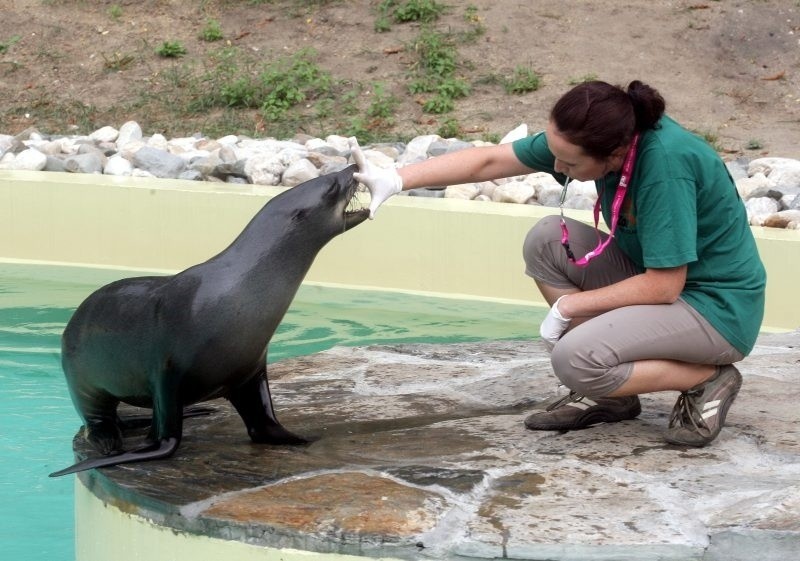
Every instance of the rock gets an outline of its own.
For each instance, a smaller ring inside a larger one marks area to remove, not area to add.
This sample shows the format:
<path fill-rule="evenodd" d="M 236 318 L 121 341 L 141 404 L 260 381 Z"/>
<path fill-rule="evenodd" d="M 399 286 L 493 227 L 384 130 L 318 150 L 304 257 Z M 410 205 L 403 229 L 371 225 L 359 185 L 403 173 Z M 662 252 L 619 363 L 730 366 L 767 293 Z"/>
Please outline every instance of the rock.
<path fill-rule="evenodd" d="M 47 155 L 47 161 L 43 171 L 54 172 L 66 172 L 64 160 L 56 156 Z"/>
<path fill-rule="evenodd" d="M 130 161 L 120 155 L 114 155 L 108 159 L 102 173 L 114 176 L 128 176 L 132 175 L 133 167 Z"/>
<path fill-rule="evenodd" d="M 795 194 L 800 193 L 800 161 L 786 158 L 772 158 L 761 158 L 752 161 L 749 166 L 748 171 L 751 176 L 758 172 L 763 173 L 769 180 L 774 189 L 785 194 L 790 193 Z"/>
<path fill-rule="evenodd" d="M 536 193 L 533 185 L 527 182 L 521 181 L 512 181 L 497 187 L 492 196 L 492 200 L 496 202 L 500 202 L 524 204 L 534 197 Z"/>
<path fill-rule="evenodd" d="M 510 131 L 500 140 L 500 144 L 510 143 L 528 136 L 528 129 L 527 125 L 523 123 L 514 129 Z"/>
<path fill-rule="evenodd" d="M 398 166 L 406 165 L 428 159 L 428 150 L 431 144 L 435 141 L 441 140 L 441 137 L 437 135 L 423 135 L 415 138 L 407 144 L 406 149 L 400 156 L 397 161 Z"/>
<path fill-rule="evenodd" d="M 790 229 L 800 229 L 800 210 L 794 209 L 792 210 L 784 210 L 771 215 L 764 219 L 762 225 L 766 227 Z"/>
<path fill-rule="evenodd" d="M 112 142 L 116 141 L 119 135 L 119 131 L 111 126 L 105 126 L 89 134 L 89 138 L 93 141 L 97 143 L 104 142 Z"/>
<path fill-rule="evenodd" d="M 64 160 L 65 171 L 75 173 L 80 173 L 99 174 L 103 172 L 104 162 L 101 154 L 95 151 L 90 151 L 86 153 L 70 156 Z"/>
<path fill-rule="evenodd" d="M 481 193 L 481 189 L 479 185 L 472 183 L 463 184 L 448 186 L 444 191 L 444 198 L 467 200 L 472 200 Z"/>
<path fill-rule="evenodd" d="M 186 165 L 183 159 L 164 150 L 155 148 L 150 146 L 144 146 L 133 155 L 132 162 L 134 166 L 156 177 L 163 178 L 177 178 L 184 170 Z"/>
<path fill-rule="evenodd" d="M 751 193 L 759 189 L 768 189 L 772 186 L 769 180 L 761 171 L 754 174 L 754 175 L 740 179 L 735 182 L 737 190 L 742 198 L 746 200 L 749 198 Z"/>
<path fill-rule="evenodd" d="M 11 157 L 8 164 L 3 164 L 1 168 L 6 169 L 26 171 L 43 171 L 47 163 L 47 155 L 33 148 L 28 148 L 15 155 L 7 154 Z"/>
<path fill-rule="evenodd" d="M 285 168 L 281 160 L 277 155 L 269 154 L 260 154 L 252 157 L 247 160 L 244 166 L 244 172 L 250 183 L 261 185 L 279 185 Z"/>
<path fill-rule="evenodd" d="M 203 174 L 197 170 L 193 169 L 187 169 L 181 173 L 178 177 L 178 179 L 194 181 L 202 181 L 204 178 Z"/>
<path fill-rule="evenodd" d="M 296 161 L 288 166 L 283 173 L 281 184 L 288 187 L 291 187 L 320 176 L 319 171 L 316 166 L 307 159 L 303 158 Z"/>
<path fill-rule="evenodd" d="M 779 203 L 775 199 L 768 197 L 749 198 L 746 202 L 745 206 L 748 218 L 750 224 L 756 226 L 761 226 L 766 218 L 779 211 Z"/>
<path fill-rule="evenodd" d="M 138 123 L 134 121 L 128 121 L 120 127 L 116 143 L 119 149 L 123 148 L 129 143 L 133 141 L 141 141 L 143 137 L 142 129 Z"/>

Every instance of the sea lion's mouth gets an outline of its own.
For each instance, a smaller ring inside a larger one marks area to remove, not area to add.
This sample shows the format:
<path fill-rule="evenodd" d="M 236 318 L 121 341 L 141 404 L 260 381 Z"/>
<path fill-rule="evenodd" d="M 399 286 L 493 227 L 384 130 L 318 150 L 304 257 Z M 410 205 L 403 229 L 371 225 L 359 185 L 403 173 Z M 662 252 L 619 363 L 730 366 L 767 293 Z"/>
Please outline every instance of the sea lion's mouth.
<path fill-rule="evenodd" d="M 360 195 L 364 195 L 365 191 L 360 191 L 358 182 L 351 179 L 346 196 L 346 203 L 344 211 L 344 216 L 345 230 L 349 229 L 363 222 L 369 215 L 369 210 L 365 204 L 360 198 Z"/>

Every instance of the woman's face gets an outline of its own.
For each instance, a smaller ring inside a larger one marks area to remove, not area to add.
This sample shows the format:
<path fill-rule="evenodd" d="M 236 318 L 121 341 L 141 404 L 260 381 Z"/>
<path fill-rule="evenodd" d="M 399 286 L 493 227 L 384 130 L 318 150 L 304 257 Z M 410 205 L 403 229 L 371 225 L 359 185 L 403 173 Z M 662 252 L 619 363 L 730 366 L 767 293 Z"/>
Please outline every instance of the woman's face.
<path fill-rule="evenodd" d="M 614 155 L 603 160 L 599 160 L 584 153 L 583 149 L 579 146 L 571 143 L 559 132 L 554 123 L 549 121 L 545 134 L 548 146 L 555 157 L 555 171 L 578 181 L 586 181 L 598 179 L 606 175 L 609 171 L 621 169 L 622 160 Z"/>

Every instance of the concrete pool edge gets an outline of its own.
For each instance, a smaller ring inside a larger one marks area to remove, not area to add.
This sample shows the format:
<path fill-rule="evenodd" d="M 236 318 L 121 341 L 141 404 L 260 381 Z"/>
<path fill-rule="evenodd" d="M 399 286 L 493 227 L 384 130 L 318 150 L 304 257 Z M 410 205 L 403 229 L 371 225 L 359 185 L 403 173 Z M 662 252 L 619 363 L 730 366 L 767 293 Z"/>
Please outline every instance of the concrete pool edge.
<path fill-rule="evenodd" d="M 0 258 L 105 267 L 129 268 L 154 271 L 175 271 L 203 261 L 225 248 L 264 203 L 286 188 L 191 182 L 187 181 L 46 172 L 0 172 Z M 397 196 L 380 209 L 378 217 L 333 240 L 319 254 L 306 281 L 353 288 L 379 289 L 545 305 L 525 273 L 520 249 L 526 232 L 538 219 L 556 213 L 556 209 L 536 206 Z M 794 292 L 792 283 L 800 274 L 800 231 L 765 228 L 752 228 L 769 276 L 763 331 L 787 331 L 800 327 L 800 318 L 787 303 Z M 590 212 L 569 210 L 568 215 L 587 222 L 592 220 Z"/>

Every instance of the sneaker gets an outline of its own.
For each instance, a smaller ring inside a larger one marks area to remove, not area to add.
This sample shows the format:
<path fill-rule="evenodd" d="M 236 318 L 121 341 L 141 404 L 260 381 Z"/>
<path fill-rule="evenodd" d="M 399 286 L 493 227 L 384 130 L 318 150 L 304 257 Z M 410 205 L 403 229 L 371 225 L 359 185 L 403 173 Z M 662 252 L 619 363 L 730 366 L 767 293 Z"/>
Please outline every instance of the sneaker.
<path fill-rule="evenodd" d="M 525 419 L 525 426 L 532 430 L 576 430 L 585 428 L 598 423 L 616 422 L 635 418 L 641 413 L 641 406 L 638 396 L 618 397 L 603 397 L 591 399 L 572 391 L 567 395 L 557 400 L 551 404 L 543 411 L 533 413 Z"/>
<path fill-rule="evenodd" d="M 742 383 L 742 376 L 733 365 L 717 366 L 717 372 L 708 380 L 685 392 L 681 393 L 672 411 L 665 437 L 666 441 L 673 444 L 702 447 L 713 441 L 719 433 L 724 423 L 728 409 L 737 395 Z"/>

